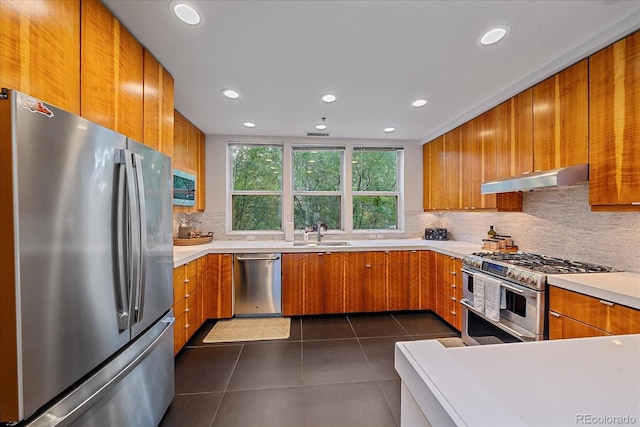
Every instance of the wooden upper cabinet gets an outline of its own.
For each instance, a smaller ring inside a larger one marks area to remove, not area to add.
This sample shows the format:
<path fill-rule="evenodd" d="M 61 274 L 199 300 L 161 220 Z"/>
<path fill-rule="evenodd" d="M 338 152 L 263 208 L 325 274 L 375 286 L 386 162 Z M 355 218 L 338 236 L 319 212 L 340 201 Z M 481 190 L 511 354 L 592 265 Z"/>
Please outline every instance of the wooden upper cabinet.
<path fill-rule="evenodd" d="M 198 141 L 197 174 L 198 178 L 196 184 L 197 188 L 196 197 L 196 209 L 199 211 L 204 211 L 206 206 L 206 135 L 198 129 Z"/>
<path fill-rule="evenodd" d="M 173 156 L 174 132 L 174 82 L 172 77 L 149 51 L 144 49 L 144 77 L 143 110 L 144 123 L 143 132 L 143 143 L 169 156 Z"/>
<path fill-rule="evenodd" d="M 19 0 L 1 0 L 0 5 L 0 86 L 17 90 L 75 114 L 80 114 L 80 0 L 54 0 L 37 3 Z"/>
<path fill-rule="evenodd" d="M 174 144 L 173 167 L 176 169 L 188 169 L 188 129 L 189 121 L 178 111 L 174 109 Z"/>
<path fill-rule="evenodd" d="M 498 179 L 521 175 L 533 171 L 533 120 L 532 89 L 530 88 L 499 105 L 495 108 L 496 116 L 496 178 Z"/>
<path fill-rule="evenodd" d="M 590 136 L 589 147 L 590 169 L 590 204 L 615 210 L 640 209 L 640 30 L 590 57 L 589 62 L 589 78 Z"/>
<path fill-rule="evenodd" d="M 423 146 L 423 159 L 425 166 L 423 172 L 424 176 L 423 203 L 425 210 L 442 209 L 446 209 L 446 194 L 444 188 L 445 159 L 444 142 L 444 136 L 441 136 Z"/>
<path fill-rule="evenodd" d="M 121 133 L 137 141 L 143 141 L 143 47 L 120 23 L 99 0 L 83 0 L 81 14 L 81 115 L 90 120 Z"/>
<path fill-rule="evenodd" d="M 586 59 L 578 63 L 534 86 L 533 93 L 534 171 L 552 169 L 573 165 L 588 163 L 588 64 Z"/>
<path fill-rule="evenodd" d="M 444 193 L 442 197 L 444 205 L 447 209 L 461 209 L 462 205 L 462 190 L 461 151 L 462 137 L 461 126 L 449 132 L 444 135 L 443 149 L 444 161 Z"/>
<path fill-rule="evenodd" d="M 463 125 L 462 152 L 462 209 L 468 210 L 496 208 L 496 194 L 481 195 L 481 183 L 495 179 L 496 164 L 495 119 L 495 110 L 491 109 Z"/>

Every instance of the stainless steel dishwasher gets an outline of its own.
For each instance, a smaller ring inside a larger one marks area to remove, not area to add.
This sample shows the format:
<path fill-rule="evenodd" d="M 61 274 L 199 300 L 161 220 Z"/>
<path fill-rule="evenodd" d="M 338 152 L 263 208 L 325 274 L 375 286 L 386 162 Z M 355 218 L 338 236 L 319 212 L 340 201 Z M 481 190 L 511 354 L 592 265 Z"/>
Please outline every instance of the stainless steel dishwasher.
<path fill-rule="evenodd" d="M 233 262 L 234 306 L 234 315 L 239 316 L 251 317 L 266 316 L 281 316 L 281 253 L 247 253 L 245 254 L 235 254 Z"/>

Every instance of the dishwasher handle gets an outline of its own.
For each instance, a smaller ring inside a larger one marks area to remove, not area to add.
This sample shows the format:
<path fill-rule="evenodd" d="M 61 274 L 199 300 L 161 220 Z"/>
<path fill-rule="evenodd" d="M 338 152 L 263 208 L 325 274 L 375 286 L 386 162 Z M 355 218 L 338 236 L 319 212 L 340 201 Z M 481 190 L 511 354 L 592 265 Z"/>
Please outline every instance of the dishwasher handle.
<path fill-rule="evenodd" d="M 274 261 L 280 259 L 280 256 L 272 256 L 270 257 L 236 257 L 236 260 L 242 261 L 261 260 L 265 260 Z"/>

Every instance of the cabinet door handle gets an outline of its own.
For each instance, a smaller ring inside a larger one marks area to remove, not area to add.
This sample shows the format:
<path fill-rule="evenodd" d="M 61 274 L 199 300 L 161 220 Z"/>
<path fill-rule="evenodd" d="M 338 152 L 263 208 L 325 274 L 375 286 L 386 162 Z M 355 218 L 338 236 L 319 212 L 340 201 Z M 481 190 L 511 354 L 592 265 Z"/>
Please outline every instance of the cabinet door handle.
<path fill-rule="evenodd" d="M 366 264 L 365 266 L 366 268 L 370 268 L 371 266 L 371 264 Z"/>
<path fill-rule="evenodd" d="M 559 318 L 561 317 L 560 314 L 556 313 L 552 311 L 549 311 L 549 314 L 555 317 Z"/>
<path fill-rule="evenodd" d="M 454 271 L 449 272 L 453 275 L 454 275 L 458 274 Z"/>
<path fill-rule="evenodd" d="M 640 205 L 640 202 L 633 202 L 630 204 L 636 206 Z"/>
<path fill-rule="evenodd" d="M 451 287 L 452 288 L 456 288 L 457 286 L 452 284 Z"/>
<path fill-rule="evenodd" d="M 600 303 L 608 306 L 613 307 L 614 305 L 615 304 L 608 301 L 603 300 L 599 300 Z"/>
<path fill-rule="evenodd" d="M 189 312 L 189 310 L 191 309 L 187 308 L 185 309 L 185 313 Z"/>

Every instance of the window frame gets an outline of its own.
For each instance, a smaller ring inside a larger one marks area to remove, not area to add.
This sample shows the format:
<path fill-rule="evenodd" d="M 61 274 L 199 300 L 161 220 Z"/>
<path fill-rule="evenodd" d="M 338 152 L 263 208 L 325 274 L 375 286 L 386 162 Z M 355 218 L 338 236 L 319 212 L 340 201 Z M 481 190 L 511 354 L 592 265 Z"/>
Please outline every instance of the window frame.
<path fill-rule="evenodd" d="M 240 236 L 263 236 L 284 237 L 285 223 L 294 222 L 294 195 L 331 195 L 330 192 L 294 192 L 293 187 L 293 155 L 294 147 L 316 147 L 320 149 L 334 148 L 338 147 L 343 150 L 341 174 L 342 174 L 341 185 L 341 230 L 328 230 L 326 234 L 335 235 L 361 235 L 366 234 L 371 238 L 381 238 L 386 235 L 401 234 L 405 233 L 404 172 L 405 164 L 404 151 L 405 147 L 401 145 L 381 145 L 343 141 L 331 144 L 320 144 L 316 142 L 284 141 L 271 141 L 267 138 L 263 141 L 228 140 L 226 150 L 226 203 L 225 212 L 226 234 Z M 353 229 L 353 194 L 368 195 L 363 192 L 354 192 L 352 188 L 352 169 L 353 151 L 357 149 L 368 148 L 373 150 L 392 149 L 398 152 L 397 191 L 390 194 L 386 192 L 372 192 L 372 195 L 393 195 L 398 197 L 397 210 L 397 229 Z M 228 148 L 233 145 L 273 146 L 282 147 L 282 178 L 280 191 L 232 191 L 233 181 L 232 157 Z M 281 225 L 279 230 L 233 230 L 233 195 L 275 195 L 281 197 Z M 294 230 L 296 235 L 302 234 L 302 230 Z"/>
<path fill-rule="evenodd" d="M 284 200 L 285 196 L 285 168 L 286 150 L 285 143 L 229 141 L 226 148 L 227 182 L 226 223 L 226 234 L 249 235 L 283 233 L 285 220 Z M 233 185 L 233 160 L 230 149 L 234 146 L 276 147 L 282 149 L 282 157 L 280 190 L 234 190 Z M 243 196 L 280 196 L 280 229 L 276 230 L 233 230 L 233 197 L 238 195 Z"/>
<path fill-rule="evenodd" d="M 302 144 L 292 144 L 290 147 L 290 156 L 291 170 L 289 178 L 291 187 L 289 200 L 291 205 L 290 210 L 290 221 L 295 224 L 295 204 L 294 200 L 296 196 L 336 196 L 340 197 L 340 209 L 341 207 L 340 219 L 341 229 L 329 229 L 328 233 L 343 233 L 346 231 L 344 222 L 345 218 L 346 200 L 345 190 L 346 184 L 346 162 L 345 160 L 347 148 L 343 145 L 328 145 Z M 340 162 L 340 189 L 336 191 L 312 191 L 296 190 L 294 185 L 295 173 L 294 154 L 296 150 L 301 151 L 342 151 Z M 295 230 L 301 232 L 301 230 Z"/>
<path fill-rule="evenodd" d="M 364 144 L 353 145 L 351 149 L 352 157 L 350 163 L 352 165 L 353 157 L 353 153 L 357 151 L 393 151 L 397 153 L 396 160 L 397 185 L 395 191 L 357 191 L 353 190 L 353 169 L 350 167 L 350 178 L 349 182 L 350 194 L 349 199 L 351 210 L 350 217 L 351 221 L 350 228 L 352 234 L 364 233 L 404 233 L 404 147 L 398 146 L 376 146 Z M 355 196 L 394 196 L 397 198 L 396 213 L 396 229 L 355 229 L 353 222 L 353 201 Z"/>

